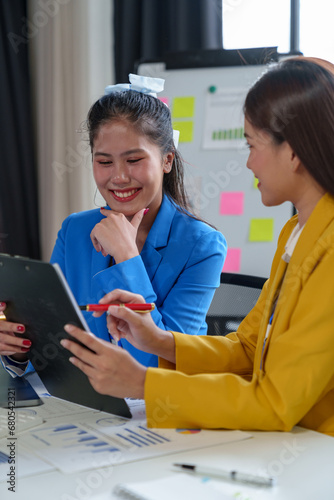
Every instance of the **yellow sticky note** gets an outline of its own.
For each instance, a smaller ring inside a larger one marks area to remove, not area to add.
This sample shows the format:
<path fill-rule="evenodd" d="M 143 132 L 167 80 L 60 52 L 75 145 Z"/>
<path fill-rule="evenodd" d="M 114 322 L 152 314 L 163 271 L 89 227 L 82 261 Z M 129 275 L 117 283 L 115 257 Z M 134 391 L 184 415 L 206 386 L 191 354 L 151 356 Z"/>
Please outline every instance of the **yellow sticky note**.
<path fill-rule="evenodd" d="M 272 241 L 274 234 L 274 219 L 270 218 L 266 219 L 254 219 L 256 218 L 250 220 L 249 241 L 255 242 L 262 241 Z"/>
<path fill-rule="evenodd" d="M 187 118 L 192 117 L 194 116 L 195 102 L 195 98 L 193 97 L 176 97 L 173 99 L 172 112 L 172 117 L 175 118 Z"/>
<path fill-rule="evenodd" d="M 177 130 L 181 133 L 180 134 L 179 142 L 192 142 L 193 140 L 193 122 L 191 121 L 173 121 L 173 129 Z"/>
<path fill-rule="evenodd" d="M 258 183 L 259 182 L 257 178 L 255 176 L 253 182 L 253 187 L 257 189 Z"/>

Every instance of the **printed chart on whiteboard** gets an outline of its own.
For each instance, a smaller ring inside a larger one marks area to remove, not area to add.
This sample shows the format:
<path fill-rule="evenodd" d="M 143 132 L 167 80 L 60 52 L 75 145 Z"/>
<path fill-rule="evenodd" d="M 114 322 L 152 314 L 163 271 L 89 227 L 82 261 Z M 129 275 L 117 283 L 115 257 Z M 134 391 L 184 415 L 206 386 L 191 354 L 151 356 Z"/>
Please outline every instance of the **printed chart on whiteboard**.
<path fill-rule="evenodd" d="M 205 116 L 203 132 L 203 149 L 210 149 L 241 148 L 244 144 L 244 122 L 242 108 L 242 103 L 247 91 L 246 89 L 220 89 L 217 91 L 215 87 L 211 87 L 207 93 L 205 107 Z"/>

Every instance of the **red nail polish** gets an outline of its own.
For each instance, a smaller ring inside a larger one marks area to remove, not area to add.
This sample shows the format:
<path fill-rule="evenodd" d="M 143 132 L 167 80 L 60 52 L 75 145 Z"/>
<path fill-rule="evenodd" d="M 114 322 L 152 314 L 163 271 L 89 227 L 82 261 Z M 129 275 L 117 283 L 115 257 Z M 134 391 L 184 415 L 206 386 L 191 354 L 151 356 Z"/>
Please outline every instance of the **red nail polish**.
<path fill-rule="evenodd" d="M 22 352 L 27 352 L 31 349 L 29 348 L 23 348 L 22 346 L 21 351 Z"/>
<path fill-rule="evenodd" d="M 149 208 L 146 208 L 144 212 L 144 215 L 146 215 L 149 210 Z"/>
<path fill-rule="evenodd" d="M 22 344 L 25 346 L 26 346 L 30 347 L 32 343 L 30 340 L 23 340 Z"/>
<path fill-rule="evenodd" d="M 25 332 L 25 327 L 23 325 L 19 325 L 16 327 L 16 331 L 21 333 Z"/>
<path fill-rule="evenodd" d="M 6 303 L 2 302 L 0 302 L 0 307 L 5 307 L 6 305 Z"/>

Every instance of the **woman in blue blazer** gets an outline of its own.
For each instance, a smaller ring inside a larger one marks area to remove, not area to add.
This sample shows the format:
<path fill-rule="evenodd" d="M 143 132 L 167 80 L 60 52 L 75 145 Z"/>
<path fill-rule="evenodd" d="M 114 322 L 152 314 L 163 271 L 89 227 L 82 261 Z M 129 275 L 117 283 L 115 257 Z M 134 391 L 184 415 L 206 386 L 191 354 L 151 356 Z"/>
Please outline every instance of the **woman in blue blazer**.
<path fill-rule="evenodd" d="M 106 94 L 93 105 L 88 113 L 87 124 L 93 163 L 93 174 L 98 189 L 106 203 L 106 207 L 70 215 L 62 224 L 50 261 L 59 264 L 79 304 L 95 303 L 115 287 L 142 294 L 147 301 L 157 304 L 151 316 L 159 327 L 166 330 L 176 330 L 196 335 L 206 333 L 205 317 L 215 290 L 220 285 L 220 277 L 226 253 L 226 242 L 223 235 L 191 213 L 183 187 L 183 164 L 174 142 L 170 111 L 166 105 L 156 97 L 156 92 L 163 89 L 163 80 L 130 75 L 131 85 L 119 85 L 107 87 Z M 4 335 L 7 322 L 2 322 L 0 337 L 7 337 L 8 345 L 0 353 L 17 358 L 30 347 L 24 342 L 24 331 L 21 339 Z M 91 312 L 84 312 L 89 328 L 101 339 L 110 340 L 104 316 L 96 319 Z M 123 339 L 120 344 L 145 366 L 157 366 L 157 358 L 136 349 Z"/>
<path fill-rule="evenodd" d="M 79 304 L 94 303 L 111 290 L 119 288 L 142 294 L 148 302 L 154 302 L 156 307 L 152 314 L 155 323 L 161 328 L 168 330 L 177 330 L 193 334 L 206 334 L 207 328 L 205 318 L 215 290 L 219 285 L 225 250 L 225 242 L 222 235 L 206 224 L 180 212 L 175 204 L 165 195 L 158 213 L 147 237 L 144 247 L 139 255 L 116 265 L 109 266 L 110 256 L 105 257 L 94 249 L 89 235 L 94 227 L 103 217 L 98 209 L 71 215 L 64 222 L 59 234 L 51 259 L 60 265 Z M 89 312 L 84 312 L 89 328 L 100 338 L 109 340 L 105 317 L 96 318 Z M 125 340 L 120 343 L 146 366 L 155 366 L 157 360 L 155 356 L 137 350 Z"/>

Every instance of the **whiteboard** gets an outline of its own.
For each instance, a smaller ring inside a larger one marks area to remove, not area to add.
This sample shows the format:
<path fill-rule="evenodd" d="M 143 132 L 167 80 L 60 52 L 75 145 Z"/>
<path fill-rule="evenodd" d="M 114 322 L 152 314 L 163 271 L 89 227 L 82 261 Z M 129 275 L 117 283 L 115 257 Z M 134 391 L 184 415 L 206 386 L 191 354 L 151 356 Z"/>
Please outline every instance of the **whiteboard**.
<path fill-rule="evenodd" d="M 259 65 L 177 69 L 166 69 L 165 63 L 143 63 L 138 66 L 138 74 L 165 79 L 165 89 L 158 96 L 170 106 L 173 122 L 173 128 L 180 130 L 179 148 L 186 165 L 186 187 L 194 209 L 199 216 L 214 226 L 225 235 L 228 245 L 228 252 L 223 271 L 268 277 L 280 230 L 293 213 L 293 205 L 287 202 L 277 207 L 264 207 L 253 174 L 246 166 L 248 151 L 241 127 L 243 127 L 242 107 L 245 95 L 252 84 L 265 70 L 265 66 Z M 221 125 L 216 121 L 221 117 Z"/>

